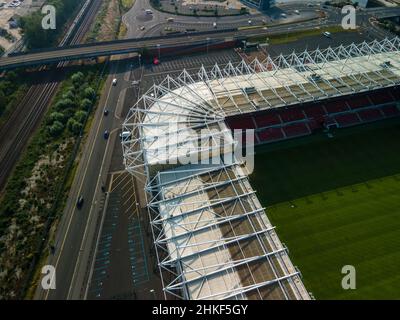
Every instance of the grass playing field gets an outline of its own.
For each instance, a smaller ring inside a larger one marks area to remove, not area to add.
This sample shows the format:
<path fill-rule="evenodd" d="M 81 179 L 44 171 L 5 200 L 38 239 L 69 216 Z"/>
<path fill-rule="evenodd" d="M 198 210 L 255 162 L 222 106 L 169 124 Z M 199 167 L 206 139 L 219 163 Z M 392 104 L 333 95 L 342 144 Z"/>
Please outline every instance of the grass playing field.
<path fill-rule="evenodd" d="M 339 130 L 332 139 L 323 134 L 257 148 L 255 171 L 251 177 L 252 184 L 264 206 L 268 207 L 267 213 L 272 222 L 276 226 L 279 237 L 288 246 L 293 263 L 299 267 L 306 287 L 318 299 L 400 299 L 400 120 L 392 120 L 365 126 Z M 356 269 L 357 290 L 343 290 L 341 286 L 342 277 L 341 270 L 344 265 L 353 265 Z"/>

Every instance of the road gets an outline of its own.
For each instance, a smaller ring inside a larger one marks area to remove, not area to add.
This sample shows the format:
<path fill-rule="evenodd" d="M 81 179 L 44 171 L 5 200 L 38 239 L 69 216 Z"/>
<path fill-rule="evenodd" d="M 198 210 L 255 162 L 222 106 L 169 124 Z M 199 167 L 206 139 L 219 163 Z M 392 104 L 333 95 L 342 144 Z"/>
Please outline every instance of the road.
<path fill-rule="evenodd" d="M 80 299 L 84 297 L 85 291 L 83 284 L 87 279 L 89 272 L 88 266 L 93 254 L 93 244 L 101 220 L 103 207 L 106 196 L 101 187 L 106 183 L 108 168 L 111 160 L 112 152 L 111 152 L 117 139 L 121 123 L 120 110 L 121 105 L 119 101 L 123 98 L 121 94 L 129 83 L 124 80 L 125 76 L 123 70 L 127 70 L 127 65 L 117 62 L 112 62 L 110 74 L 107 79 L 104 90 L 94 116 L 90 132 L 82 149 L 82 154 L 71 189 L 68 196 L 68 200 L 60 222 L 58 226 L 55 242 L 55 254 L 49 256 L 47 263 L 54 266 L 58 275 L 56 290 L 44 291 L 39 285 L 36 294 L 36 299 Z M 76 208 L 76 200 L 81 194 L 84 198 L 84 205 L 80 210 Z M 111 133 L 109 139 L 105 140 L 103 134 L 106 129 Z M 111 83 L 114 78 L 118 79 L 118 84 L 114 87 Z M 106 107 L 109 111 L 109 115 L 104 117 L 103 112 Z"/>

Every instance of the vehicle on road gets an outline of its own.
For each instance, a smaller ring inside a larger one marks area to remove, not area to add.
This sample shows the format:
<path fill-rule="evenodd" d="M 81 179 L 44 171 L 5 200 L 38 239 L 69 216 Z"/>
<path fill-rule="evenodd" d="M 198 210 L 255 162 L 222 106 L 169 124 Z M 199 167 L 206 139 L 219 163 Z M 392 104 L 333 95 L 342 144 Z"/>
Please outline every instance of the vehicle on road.
<path fill-rule="evenodd" d="M 115 86 L 117 84 L 117 80 L 115 77 L 112 81 L 112 85 Z"/>
<path fill-rule="evenodd" d="M 288 16 L 284 13 L 282 13 L 279 15 L 283 18 L 286 18 Z"/>
<path fill-rule="evenodd" d="M 248 24 L 251 25 L 252 24 L 252 20 L 248 20 Z"/>
<path fill-rule="evenodd" d="M 83 205 L 84 201 L 84 198 L 81 194 L 78 198 L 76 205 L 78 209 L 81 209 Z"/>
<path fill-rule="evenodd" d="M 331 38 L 332 37 L 330 32 L 326 32 L 328 31 L 324 32 L 323 31 L 323 35 L 328 38 Z"/>
<path fill-rule="evenodd" d="M 154 65 L 158 65 L 160 62 L 158 58 L 156 57 L 154 57 L 153 62 Z"/>
<path fill-rule="evenodd" d="M 167 17 L 167 22 L 173 22 L 174 20 L 174 18 L 170 17 L 168 19 Z"/>
<path fill-rule="evenodd" d="M 294 10 L 294 13 L 298 15 L 300 14 L 299 10 Z"/>
<path fill-rule="evenodd" d="M 146 9 L 145 12 L 146 14 L 151 15 L 153 14 L 152 10 L 148 9 Z"/>
<path fill-rule="evenodd" d="M 141 31 L 145 30 L 145 26 L 141 26 L 140 29 Z"/>
<path fill-rule="evenodd" d="M 213 28 L 217 28 L 217 23 L 215 22 L 213 22 Z"/>
<path fill-rule="evenodd" d="M 107 116 L 109 114 L 109 110 L 108 109 L 104 109 L 104 116 Z"/>
<path fill-rule="evenodd" d="M 107 130 L 105 130 L 103 136 L 106 141 L 109 137 L 109 131 Z"/>

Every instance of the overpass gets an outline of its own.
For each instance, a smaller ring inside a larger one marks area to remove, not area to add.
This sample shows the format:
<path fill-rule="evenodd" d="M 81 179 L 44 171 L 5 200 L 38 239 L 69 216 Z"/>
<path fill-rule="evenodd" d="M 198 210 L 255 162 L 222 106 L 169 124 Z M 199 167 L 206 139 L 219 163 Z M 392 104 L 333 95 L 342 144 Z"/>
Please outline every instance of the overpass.
<path fill-rule="evenodd" d="M 378 8 L 368 8 L 363 10 L 370 15 L 376 17 L 374 18 L 380 19 L 389 18 L 400 17 L 400 7 L 382 7 Z"/>
<path fill-rule="evenodd" d="M 242 40 L 250 36 L 259 36 L 266 33 L 266 30 L 258 29 L 239 30 L 237 29 L 227 29 L 223 30 L 171 35 L 167 37 L 152 37 L 136 39 L 118 40 L 106 42 L 87 44 L 35 50 L 25 53 L 20 53 L 7 56 L 0 58 L 0 70 L 6 70 L 20 67 L 24 67 L 75 60 L 130 53 L 138 52 L 142 52 L 144 48 L 151 50 L 163 50 L 163 51 L 185 47 L 191 47 L 220 44 L 232 41 Z"/>

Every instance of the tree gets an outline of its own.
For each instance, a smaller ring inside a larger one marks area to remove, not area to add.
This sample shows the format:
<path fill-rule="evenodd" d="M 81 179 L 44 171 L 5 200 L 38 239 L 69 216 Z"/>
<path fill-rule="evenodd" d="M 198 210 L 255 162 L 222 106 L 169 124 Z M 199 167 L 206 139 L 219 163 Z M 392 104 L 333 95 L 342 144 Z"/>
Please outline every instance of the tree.
<path fill-rule="evenodd" d="M 74 119 L 78 122 L 82 124 L 83 124 L 87 116 L 87 112 L 80 110 L 76 112 L 74 116 Z"/>
<path fill-rule="evenodd" d="M 71 78 L 73 84 L 76 89 L 80 87 L 82 85 L 84 78 L 84 76 L 82 72 L 78 72 L 74 74 L 73 74 Z"/>
<path fill-rule="evenodd" d="M 51 113 L 49 117 L 49 122 L 52 123 L 56 122 L 57 121 L 63 123 L 64 123 L 65 119 L 65 117 L 63 113 L 59 112 L 56 111 L 56 112 Z"/>
<path fill-rule="evenodd" d="M 60 135 L 64 129 L 64 125 L 59 121 L 54 121 L 52 125 L 49 128 L 49 132 L 52 137 L 56 137 Z"/>
<path fill-rule="evenodd" d="M 56 105 L 56 109 L 61 110 L 67 109 L 68 108 L 72 108 L 76 106 L 76 104 L 70 99 L 63 99 L 59 101 L 58 101 Z"/>
<path fill-rule="evenodd" d="M 93 103 L 92 102 L 92 101 L 86 98 L 82 100 L 81 103 L 81 108 L 84 110 L 90 110 L 90 107 L 91 109 Z"/>
<path fill-rule="evenodd" d="M 95 90 L 91 87 L 87 87 L 84 91 L 84 97 L 93 101 L 95 99 L 96 95 L 96 94 Z"/>
<path fill-rule="evenodd" d="M 73 118 L 70 118 L 67 123 L 67 127 L 70 132 L 76 134 L 76 135 L 79 134 L 83 126 L 82 125 L 82 124 L 77 121 Z"/>

